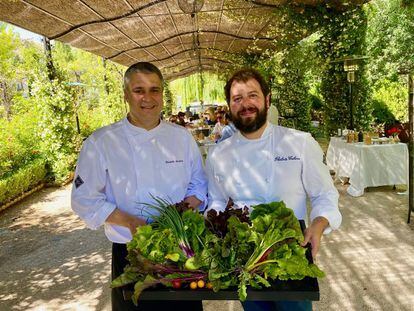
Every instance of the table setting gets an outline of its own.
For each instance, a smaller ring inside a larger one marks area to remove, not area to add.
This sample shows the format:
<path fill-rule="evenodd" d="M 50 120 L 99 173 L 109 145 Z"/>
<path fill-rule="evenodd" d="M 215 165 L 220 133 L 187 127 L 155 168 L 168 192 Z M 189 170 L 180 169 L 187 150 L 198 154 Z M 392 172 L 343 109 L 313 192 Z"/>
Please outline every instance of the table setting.
<path fill-rule="evenodd" d="M 362 196 L 367 187 L 375 187 L 387 185 L 400 185 L 407 184 L 408 180 L 408 148 L 406 144 L 397 142 L 392 138 L 371 138 L 371 142 L 367 145 L 367 140 L 360 142 L 350 142 L 349 137 L 331 137 L 327 152 L 326 160 L 328 168 L 335 172 L 335 179 L 349 178 L 349 186 L 347 190 L 348 194 L 355 197 Z"/>

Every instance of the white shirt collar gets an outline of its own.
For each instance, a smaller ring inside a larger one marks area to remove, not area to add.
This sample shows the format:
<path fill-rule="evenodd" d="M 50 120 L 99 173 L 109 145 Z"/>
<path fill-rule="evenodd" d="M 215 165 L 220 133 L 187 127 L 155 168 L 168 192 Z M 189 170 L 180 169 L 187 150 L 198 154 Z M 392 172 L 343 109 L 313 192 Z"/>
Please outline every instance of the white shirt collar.
<path fill-rule="evenodd" d="M 265 139 L 271 135 L 272 135 L 274 125 L 267 121 L 266 123 L 266 127 L 260 138 L 254 139 L 249 139 L 243 136 L 243 134 L 238 130 L 235 134 L 238 140 L 241 141 L 249 142 L 256 141 L 260 141 Z"/>
<path fill-rule="evenodd" d="M 126 128 L 128 133 L 135 136 L 136 135 L 149 135 L 158 133 L 164 126 L 164 122 L 162 121 L 154 128 L 150 130 L 147 130 L 143 128 L 136 126 L 130 123 L 126 116 L 123 120 L 123 122 Z"/>

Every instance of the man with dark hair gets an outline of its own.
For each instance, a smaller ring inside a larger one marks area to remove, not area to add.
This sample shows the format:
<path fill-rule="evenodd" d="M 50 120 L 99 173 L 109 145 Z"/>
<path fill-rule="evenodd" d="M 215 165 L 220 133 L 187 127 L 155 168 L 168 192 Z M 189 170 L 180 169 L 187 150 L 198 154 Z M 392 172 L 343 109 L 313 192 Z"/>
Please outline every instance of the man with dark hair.
<path fill-rule="evenodd" d="M 139 62 L 130 66 L 126 71 L 124 75 L 124 90 L 129 84 L 130 77 L 134 75 L 132 74 L 139 73 L 152 74 L 156 74 L 160 80 L 162 86 L 164 83 L 164 79 L 162 74 L 160 70 L 154 65 L 150 63 L 146 62 Z"/>
<path fill-rule="evenodd" d="M 208 187 L 209 209 L 224 210 L 227 202 L 231 197 L 237 206 L 249 206 L 283 200 L 294 212 L 298 219 L 307 219 L 307 209 L 306 202 L 308 197 L 311 203 L 310 221 L 305 233 L 304 246 L 309 242 L 312 246 L 312 254 L 315 258 L 319 248 L 322 234 L 338 228 L 342 218 L 338 208 L 338 192 L 334 186 L 327 167 L 323 163 L 323 153 L 317 142 L 307 133 L 271 124 L 266 118 L 270 103 L 269 88 L 262 76 L 254 69 L 244 69 L 234 74 L 224 88 L 232 120 L 238 131 L 229 138 L 215 146 L 208 155 L 206 162 L 206 171 L 208 179 Z M 247 301 L 243 303 L 244 310 L 312 310 L 311 301 L 289 301 L 263 302 Z"/>
<path fill-rule="evenodd" d="M 120 121 L 97 130 L 84 143 L 78 161 L 72 193 L 72 208 L 86 223 L 89 228 L 96 229 L 103 224 L 107 238 L 112 242 L 112 280 L 120 275 L 128 261 L 125 258 L 127 254 L 126 243 L 130 241 L 137 227 L 152 221 L 150 216 L 155 213 L 145 204 L 154 203 L 152 196 L 159 197 L 175 203 L 184 200 L 190 207 L 204 209 L 206 200 L 207 184 L 202 165 L 202 159 L 196 143 L 191 135 L 185 128 L 160 120 L 160 113 L 163 107 L 163 77 L 158 68 L 149 63 L 142 62 L 132 65 L 126 72 L 124 78 L 124 96 L 129 105 L 130 110 L 126 117 Z M 124 301 L 122 289 L 116 287 L 112 292 L 112 310 L 160 310 L 170 308 L 181 310 L 202 310 L 201 301 L 188 302 L 182 301 L 171 302 L 153 301 L 140 301 L 137 308 L 129 301 Z"/>

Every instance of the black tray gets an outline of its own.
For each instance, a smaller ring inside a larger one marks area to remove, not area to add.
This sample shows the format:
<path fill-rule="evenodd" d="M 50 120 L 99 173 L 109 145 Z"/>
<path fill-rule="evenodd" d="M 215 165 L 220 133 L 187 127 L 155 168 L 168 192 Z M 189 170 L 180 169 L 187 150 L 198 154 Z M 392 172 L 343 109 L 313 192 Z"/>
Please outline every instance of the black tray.
<path fill-rule="evenodd" d="M 307 277 L 302 280 L 274 281 L 271 287 L 258 290 L 247 287 L 247 300 L 275 301 L 280 300 L 303 300 L 318 301 L 320 297 L 318 282 L 316 278 Z M 237 288 L 230 288 L 225 290 L 221 290 L 217 292 L 207 288 L 193 290 L 185 288 L 181 289 L 174 289 L 160 285 L 155 287 L 144 290 L 139 297 L 140 300 L 239 300 Z M 133 285 L 123 287 L 124 300 L 130 300 L 133 293 Z M 306 255 L 309 261 L 313 262 L 310 251 L 310 246 L 308 243 Z M 302 232 L 305 228 L 305 224 L 303 220 L 299 220 L 302 230 Z"/>

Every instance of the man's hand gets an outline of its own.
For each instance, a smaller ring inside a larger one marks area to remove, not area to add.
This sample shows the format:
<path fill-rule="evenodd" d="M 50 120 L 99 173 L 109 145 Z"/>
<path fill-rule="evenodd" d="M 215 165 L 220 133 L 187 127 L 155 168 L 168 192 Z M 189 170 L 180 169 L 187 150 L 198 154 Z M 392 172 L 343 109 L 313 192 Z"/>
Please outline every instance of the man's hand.
<path fill-rule="evenodd" d="M 203 201 L 201 201 L 195 196 L 190 196 L 184 199 L 185 204 L 186 203 L 188 203 L 190 208 L 194 209 L 198 207 L 202 202 Z"/>
<path fill-rule="evenodd" d="M 326 218 L 322 217 L 316 217 L 312 222 L 310 226 L 306 229 L 305 228 L 304 236 L 304 240 L 301 244 L 301 246 L 305 247 L 307 243 L 311 243 L 312 249 L 312 256 L 315 260 L 317 254 L 319 250 L 322 233 L 329 224 L 328 220 Z"/>
<path fill-rule="evenodd" d="M 132 235 L 134 235 L 138 226 L 142 226 L 146 224 L 145 220 L 142 219 L 131 215 L 116 208 L 108 217 L 106 220 L 107 223 L 112 224 L 123 226 L 129 228 L 130 231 Z"/>

